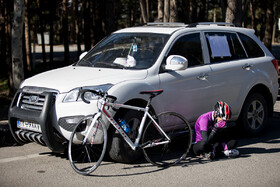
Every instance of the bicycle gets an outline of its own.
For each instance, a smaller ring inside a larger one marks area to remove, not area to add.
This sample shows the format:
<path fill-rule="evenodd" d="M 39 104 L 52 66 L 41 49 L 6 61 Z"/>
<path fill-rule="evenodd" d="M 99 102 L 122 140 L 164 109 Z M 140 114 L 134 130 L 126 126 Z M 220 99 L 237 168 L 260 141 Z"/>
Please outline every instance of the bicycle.
<path fill-rule="evenodd" d="M 104 118 L 108 120 L 113 127 L 118 131 L 133 151 L 142 149 L 145 157 L 147 161 L 156 166 L 165 167 L 175 165 L 185 158 L 190 148 L 192 141 L 192 130 L 190 125 L 184 117 L 174 112 L 164 112 L 158 115 L 152 115 L 150 110 L 152 99 L 163 92 L 163 90 L 145 91 L 139 93 L 149 95 L 149 99 L 145 108 L 117 103 L 114 102 L 118 99 L 117 98 L 108 94 L 107 92 L 85 89 L 80 91 L 81 98 L 86 103 L 90 103 L 90 101 L 85 99 L 85 95 L 91 93 L 99 97 L 97 104 L 98 112 L 92 116 L 87 116 L 80 120 L 74 129 L 69 140 L 68 151 L 69 160 L 72 167 L 76 172 L 83 175 L 87 175 L 94 171 L 101 163 L 105 154 L 107 143 L 107 129 L 104 122 Z M 111 115 L 109 111 L 111 109 L 115 111 L 121 108 L 140 111 L 144 113 L 139 127 L 137 137 L 134 142 L 131 139 L 122 127 Z"/>

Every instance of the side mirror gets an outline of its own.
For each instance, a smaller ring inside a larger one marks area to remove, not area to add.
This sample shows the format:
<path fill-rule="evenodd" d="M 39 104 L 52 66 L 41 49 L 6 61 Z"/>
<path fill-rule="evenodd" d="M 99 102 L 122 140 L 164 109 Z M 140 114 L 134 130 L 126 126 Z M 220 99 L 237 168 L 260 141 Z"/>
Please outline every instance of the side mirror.
<path fill-rule="evenodd" d="M 80 60 L 89 52 L 86 52 L 88 51 L 84 52 L 79 56 L 79 60 Z"/>
<path fill-rule="evenodd" d="M 166 63 L 165 69 L 168 70 L 176 71 L 179 70 L 185 70 L 188 66 L 188 61 L 185 57 L 178 55 L 171 55 L 167 58 Z"/>

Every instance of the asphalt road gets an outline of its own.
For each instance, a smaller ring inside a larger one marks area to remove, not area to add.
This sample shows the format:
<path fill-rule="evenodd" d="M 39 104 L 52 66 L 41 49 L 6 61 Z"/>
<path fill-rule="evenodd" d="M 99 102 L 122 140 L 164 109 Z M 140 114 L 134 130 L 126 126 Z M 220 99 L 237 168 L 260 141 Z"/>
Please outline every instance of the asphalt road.
<path fill-rule="evenodd" d="M 275 186 L 280 187 L 280 101 L 279 97 L 274 110 L 274 117 L 269 120 L 269 127 L 260 137 L 250 138 L 246 138 L 241 135 L 237 135 L 239 143 L 238 148 L 241 154 L 240 158 L 230 159 L 224 158 L 211 161 L 195 158 L 188 159 L 177 166 L 164 169 L 153 166 L 144 160 L 134 164 L 124 164 L 109 162 L 102 162 L 101 166 L 90 176 L 82 176 L 75 173 L 72 169 L 66 156 L 62 154 L 54 154 L 47 148 L 34 143 L 27 144 L 20 146 L 0 147 L 0 186 L 92 186 L 197 186 L 263 186 Z"/>

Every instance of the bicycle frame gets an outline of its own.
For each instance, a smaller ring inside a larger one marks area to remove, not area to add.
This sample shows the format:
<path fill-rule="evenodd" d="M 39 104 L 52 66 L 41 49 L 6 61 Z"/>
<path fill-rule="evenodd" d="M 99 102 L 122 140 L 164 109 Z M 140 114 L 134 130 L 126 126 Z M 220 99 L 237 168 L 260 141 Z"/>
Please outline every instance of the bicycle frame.
<path fill-rule="evenodd" d="M 170 139 L 155 120 L 154 119 L 149 112 L 149 101 L 145 108 L 134 106 L 116 103 L 108 102 L 106 102 L 104 98 L 99 99 L 101 106 L 99 107 L 99 111 L 95 116 L 93 121 L 89 128 L 91 129 L 95 123 L 98 118 L 103 114 L 105 115 L 108 120 L 121 135 L 128 144 L 134 151 L 138 149 L 139 148 L 145 148 L 168 143 L 170 142 Z M 137 138 L 136 138 L 135 142 L 133 142 L 122 128 L 113 118 L 105 108 L 106 106 L 118 108 L 123 108 L 140 111 L 144 112 L 144 114 L 142 118 L 138 132 Z M 147 117 L 152 120 L 154 126 L 155 126 L 157 130 L 161 132 L 167 140 L 158 142 L 146 142 L 141 145 L 139 145 L 140 140 L 143 132 L 144 127 Z M 86 140 L 88 136 L 88 134 L 87 133 L 84 140 Z M 90 131 L 91 130 L 87 131 L 90 132 Z"/>

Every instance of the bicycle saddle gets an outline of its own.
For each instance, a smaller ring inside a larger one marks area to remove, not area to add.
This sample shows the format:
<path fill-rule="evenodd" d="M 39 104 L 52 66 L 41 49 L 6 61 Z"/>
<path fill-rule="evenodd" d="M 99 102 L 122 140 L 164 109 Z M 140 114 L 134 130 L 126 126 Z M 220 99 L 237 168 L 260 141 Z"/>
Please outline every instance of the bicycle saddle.
<path fill-rule="evenodd" d="M 140 94 L 146 94 L 151 96 L 149 97 L 154 97 L 162 93 L 164 91 L 161 89 L 157 90 L 147 91 L 141 91 Z"/>

